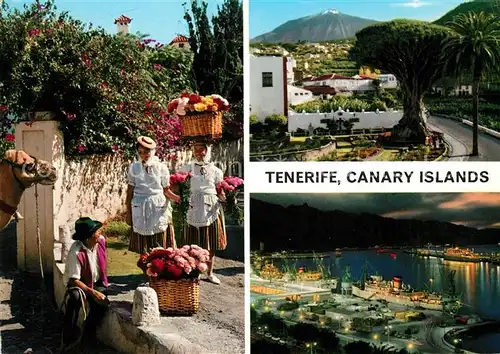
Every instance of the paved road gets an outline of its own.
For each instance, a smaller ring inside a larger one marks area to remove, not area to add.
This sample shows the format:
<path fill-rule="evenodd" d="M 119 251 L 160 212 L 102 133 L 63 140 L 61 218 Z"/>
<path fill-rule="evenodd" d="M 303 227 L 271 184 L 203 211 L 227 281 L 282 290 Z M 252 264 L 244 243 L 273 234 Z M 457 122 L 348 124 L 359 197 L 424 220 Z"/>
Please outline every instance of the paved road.
<path fill-rule="evenodd" d="M 451 146 L 450 156 L 449 161 L 460 161 L 464 160 L 475 161 L 500 161 L 500 139 L 495 138 L 480 132 L 479 135 L 479 150 L 480 156 L 476 157 L 467 156 L 472 152 L 472 127 L 450 119 L 435 117 L 430 117 L 427 122 L 431 128 L 445 133 L 445 138 Z"/>

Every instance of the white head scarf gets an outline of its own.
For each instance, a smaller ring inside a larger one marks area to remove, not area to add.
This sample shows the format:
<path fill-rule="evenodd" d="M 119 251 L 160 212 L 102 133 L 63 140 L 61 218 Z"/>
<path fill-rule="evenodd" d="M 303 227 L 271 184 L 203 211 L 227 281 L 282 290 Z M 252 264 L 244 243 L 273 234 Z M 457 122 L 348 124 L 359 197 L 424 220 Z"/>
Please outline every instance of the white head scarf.
<path fill-rule="evenodd" d="M 212 145 L 208 143 L 199 143 L 197 144 L 202 144 L 204 145 L 206 149 L 206 153 L 202 161 L 198 160 L 195 156 L 195 159 L 197 163 L 208 164 L 211 160 Z"/>

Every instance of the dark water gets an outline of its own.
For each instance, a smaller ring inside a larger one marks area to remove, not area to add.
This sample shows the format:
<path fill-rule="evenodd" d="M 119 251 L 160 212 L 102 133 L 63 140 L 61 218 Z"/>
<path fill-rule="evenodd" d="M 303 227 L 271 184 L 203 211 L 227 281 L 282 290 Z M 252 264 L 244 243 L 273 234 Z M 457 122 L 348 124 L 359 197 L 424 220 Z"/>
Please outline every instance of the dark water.
<path fill-rule="evenodd" d="M 352 280 L 358 280 L 361 276 L 366 261 L 368 265 L 368 275 L 378 274 L 388 280 L 395 276 L 402 276 L 403 282 L 415 288 L 425 290 L 439 291 L 447 289 L 447 280 L 446 275 L 452 270 L 456 271 L 454 280 L 457 294 L 461 295 L 461 300 L 464 305 L 460 311 L 461 314 L 469 314 L 473 312 L 481 316 L 500 320 L 500 266 L 489 263 L 470 263 L 450 261 L 432 257 L 426 258 L 407 254 L 402 251 L 395 250 L 388 253 L 377 253 L 373 251 L 345 251 L 339 259 L 333 253 L 322 262 L 330 269 L 333 276 L 340 277 L 344 274 L 345 268 L 349 264 Z M 280 261 L 275 264 L 283 267 L 286 261 L 291 266 L 305 266 L 311 269 L 317 268 L 313 259 L 300 259 L 296 260 Z M 490 253 L 495 252 L 500 252 L 500 248 L 495 246 L 478 246 L 473 248 L 478 252 Z"/>

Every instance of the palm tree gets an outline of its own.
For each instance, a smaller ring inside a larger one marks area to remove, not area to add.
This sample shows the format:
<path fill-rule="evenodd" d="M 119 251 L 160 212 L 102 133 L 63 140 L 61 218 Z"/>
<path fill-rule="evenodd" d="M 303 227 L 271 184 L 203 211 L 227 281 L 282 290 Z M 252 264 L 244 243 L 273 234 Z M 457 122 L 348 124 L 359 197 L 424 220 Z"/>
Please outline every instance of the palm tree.
<path fill-rule="evenodd" d="M 455 34 L 444 40 L 443 47 L 443 55 L 445 56 L 447 64 L 447 69 L 457 77 L 461 76 L 465 73 L 472 77 L 473 105 L 473 147 L 472 156 L 477 156 L 479 153 L 478 145 L 479 85 L 481 80 L 485 79 L 486 75 L 491 74 L 500 67 L 500 20 L 493 14 L 469 12 L 470 13 L 460 14 L 454 18 L 454 20 L 446 25 L 454 31 Z"/>

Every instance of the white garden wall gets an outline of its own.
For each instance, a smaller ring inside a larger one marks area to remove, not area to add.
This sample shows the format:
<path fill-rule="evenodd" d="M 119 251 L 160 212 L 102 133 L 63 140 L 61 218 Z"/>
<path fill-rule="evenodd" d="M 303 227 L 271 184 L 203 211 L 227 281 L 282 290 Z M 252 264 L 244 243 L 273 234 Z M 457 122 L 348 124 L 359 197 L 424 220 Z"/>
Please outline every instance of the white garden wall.
<path fill-rule="evenodd" d="M 354 123 L 353 129 L 374 129 L 381 128 L 388 129 L 397 124 L 402 117 L 403 113 L 402 111 L 358 112 L 345 112 L 340 110 L 340 111 L 328 113 L 300 113 L 289 111 L 288 120 L 288 132 L 294 132 L 299 128 L 307 131 L 311 123 L 313 128 L 326 128 L 326 124 L 321 123 L 321 120 L 326 119 L 339 119 L 348 120 L 353 117 L 360 120 Z"/>

